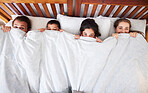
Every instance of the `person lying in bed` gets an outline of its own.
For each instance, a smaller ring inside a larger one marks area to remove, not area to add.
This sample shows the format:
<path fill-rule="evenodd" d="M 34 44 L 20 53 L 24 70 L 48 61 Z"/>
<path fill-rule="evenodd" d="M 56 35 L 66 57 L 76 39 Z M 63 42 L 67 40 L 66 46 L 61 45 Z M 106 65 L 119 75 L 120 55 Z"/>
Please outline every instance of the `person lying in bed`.
<path fill-rule="evenodd" d="M 143 36 L 143 33 L 139 31 L 135 31 L 134 29 L 134 31 L 130 30 L 131 26 L 131 22 L 127 19 L 117 19 L 114 23 L 115 32 L 117 33 L 113 33 L 112 36 L 113 38 L 115 36 L 117 40 L 119 34 L 122 33 L 129 33 L 131 37 L 136 37 L 138 33 L 142 34 Z"/>
<path fill-rule="evenodd" d="M 40 30 L 42 32 L 43 32 L 47 29 L 47 30 L 54 30 L 58 31 L 63 32 L 63 30 L 61 28 L 59 21 L 55 20 L 51 20 L 47 23 L 46 28 L 46 29 L 44 28 L 37 29 Z"/>
<path fill-rule="evenodd" d="M 12 25 L 13 28 L 18 28 L 23 31 L 27 33 L 30 29 L 31 31 L 31 22 L 29 18 L 25 16 L 19 16 L 17 17 L 13 20 Z M 2 28 L 4 32 L 7 32 L 11 30 L 11 28 L 12 27 L 8 26 L 3 25 Z"/>
<path fill-rule="evenodd" d="M 80 31 L 80 35 L 75 35 L 75 39 L 79 39 L 81 37 L 79 36 L 89 37 L 96 38 L 96 41 L 101 43 L 103 41 L 99 38 L 97 37 L 102 35 L 100 33 L 98 27 L 98 26 L 94 19 L 87 19 L 83 20 L 83 22 L 81 24 Z"/>

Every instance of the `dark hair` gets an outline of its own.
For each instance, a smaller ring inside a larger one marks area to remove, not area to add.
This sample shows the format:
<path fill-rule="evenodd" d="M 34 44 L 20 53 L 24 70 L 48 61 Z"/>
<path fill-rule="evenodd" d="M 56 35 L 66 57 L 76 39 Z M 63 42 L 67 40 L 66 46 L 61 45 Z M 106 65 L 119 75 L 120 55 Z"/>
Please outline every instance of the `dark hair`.
<path fill-rule="evenodd" d="M 19 16 L 15 18 L 12 23 L 12 27 L 14 24 L 15 19 L 16 20 L 23 21 L 27 23 L 27 31 L 31 30 L 31 22 L 29 18 L 25 16 Z"/>
<path fill-rule="evenodd" d="M 131 27 L 131 22 L 127 19 L 117 19 L 114 23 L 114 28 L 116 29 L 120 22 L 124 22 L 129 23 L 130 29 Z"/>
<path fill-rule="evenodd" d="M 61 29 L 61 25 L 60 25 L 59 21 L 55 20 L 51 20 L 47 23 L 46 28 L 48 27 L 48 24 L 56 24 L 57 25 L 59 29 Z"/>
<path fill-rule="evenodd" d="M 101 36 L 101 32 L 100 34 L 98 27 L 99 28 L 97 24 L 94 19 L 87 19 L 83 20 L 83 22 L 81 23 L 80 32 L 80 36 L 84 30 L 87 29 L 92 29 L 94 31 L 95 35 L 95 37 Z"/>

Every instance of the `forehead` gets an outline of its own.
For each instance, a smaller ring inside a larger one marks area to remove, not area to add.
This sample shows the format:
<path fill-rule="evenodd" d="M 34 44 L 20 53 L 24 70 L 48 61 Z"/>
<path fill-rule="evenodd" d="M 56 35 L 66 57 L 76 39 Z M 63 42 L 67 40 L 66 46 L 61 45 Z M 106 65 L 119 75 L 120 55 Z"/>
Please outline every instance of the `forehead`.
<path fill-rule="evenodd" d="M 58 27 L 57 24 L 48 24 L 48 27 Z"/>
<path fill-rule="evenodd" d="M 90 33 L 94 33 L 94 30 L 90 28 L 91 29 L 86 29 L 82 32 Z"/>
<path fill-rule="evenodd" d="M 130 27 L 130 24 L 126 22 L 120 22 L 118 26 Z"/>
<path fill-rule="evenodd" d="M 13 25 L 18 25 L 23 26 L 27 26 L 27 23 L 23 21 L 17 20 L 15 20 Z"/>

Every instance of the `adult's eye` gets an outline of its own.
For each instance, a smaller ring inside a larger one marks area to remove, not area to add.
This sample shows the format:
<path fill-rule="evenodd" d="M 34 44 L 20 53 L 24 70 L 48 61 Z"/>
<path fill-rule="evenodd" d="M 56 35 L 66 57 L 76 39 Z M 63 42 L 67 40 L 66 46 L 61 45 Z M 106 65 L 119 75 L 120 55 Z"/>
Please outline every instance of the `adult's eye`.
<path fill-rule="evenodd" d="M 14 28 L 19 28 L 16 26 L 14 26 Z"/>

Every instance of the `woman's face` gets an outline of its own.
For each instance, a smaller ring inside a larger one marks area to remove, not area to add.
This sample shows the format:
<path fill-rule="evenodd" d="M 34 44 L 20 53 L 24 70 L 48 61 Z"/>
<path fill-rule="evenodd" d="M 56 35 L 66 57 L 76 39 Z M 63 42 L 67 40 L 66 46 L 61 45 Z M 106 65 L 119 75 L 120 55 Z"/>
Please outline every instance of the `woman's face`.
<path fill-rule="evenodd" d="M 23 21 L 15 20 L 13 24 L 13 28 L 18 28 L 23 31 L 25 32 L 29 31 L 27 29 L 27 23 Z"/>
<path fill-rule="evenodd" d="M 95 34 L 93 30 L 91 29 L 86 29 L 82 32 L 82 36 L 86 37 L 90 37 L 94 38 L 95 36 Z"/>
<path fill-rule="evenodd" d="M 114 30 L 118 33 L 129 33 L 130 27 L 129 23 L 125 22 L 120 22 L 116 29 Z"/>

